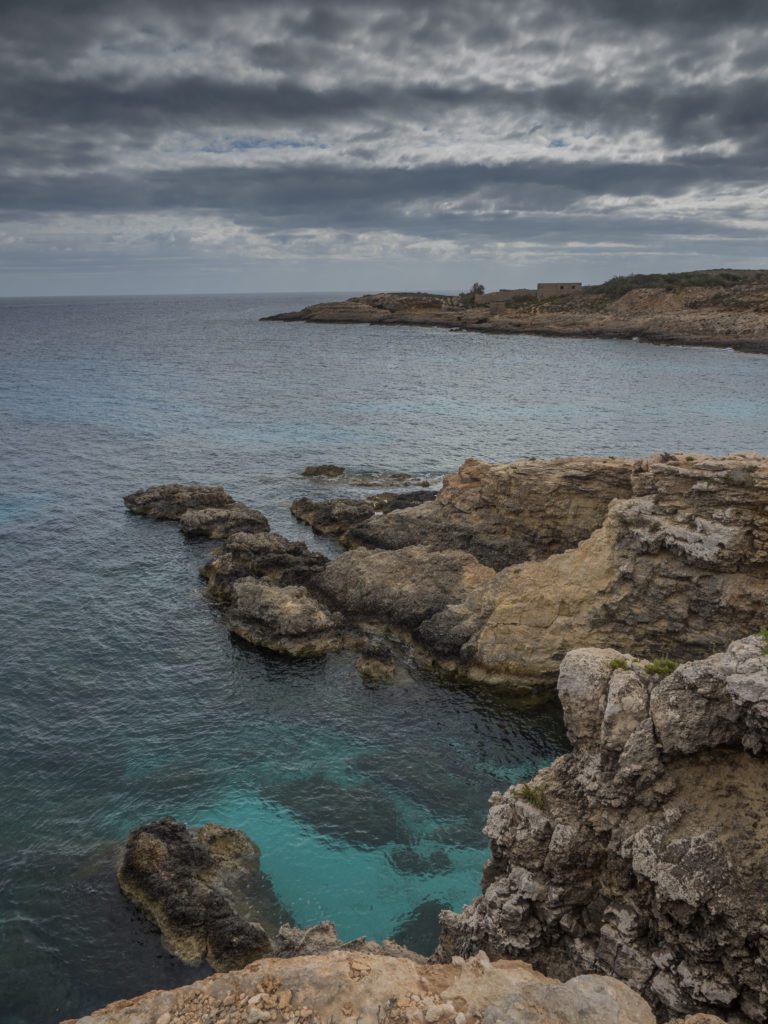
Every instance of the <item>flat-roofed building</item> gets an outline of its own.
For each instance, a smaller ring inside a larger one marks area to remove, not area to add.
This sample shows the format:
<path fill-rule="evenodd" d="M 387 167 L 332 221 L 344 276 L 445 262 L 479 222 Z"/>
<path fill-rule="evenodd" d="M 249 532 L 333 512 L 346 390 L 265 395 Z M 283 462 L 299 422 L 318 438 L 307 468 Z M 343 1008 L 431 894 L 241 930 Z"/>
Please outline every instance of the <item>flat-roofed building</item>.
<path fill-rule="evenodd" d="M 582 284 L 579 282 L 556 282 L 552 283 L 539 283 L 537 286 L 537 298 L 540 300 L 559 296 L 563 297 L 582 290 Z"/>

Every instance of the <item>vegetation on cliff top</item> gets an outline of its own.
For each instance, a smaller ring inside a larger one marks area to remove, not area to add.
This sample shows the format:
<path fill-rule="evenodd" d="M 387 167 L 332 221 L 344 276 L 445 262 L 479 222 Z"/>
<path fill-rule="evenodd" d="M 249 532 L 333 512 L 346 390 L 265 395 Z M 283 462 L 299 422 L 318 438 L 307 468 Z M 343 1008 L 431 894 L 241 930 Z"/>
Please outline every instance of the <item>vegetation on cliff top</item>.
<path fill-rule="evenodd" d="M 757 284 L 768 285 L 768 270 L 713 269 L 675 273 L 643 274 L 633 274 L 614 277 L 600 285 L 588 286 L 586 290 L 604 295 L 614 300 L 636 288 L 649 288 L 674 289 L 694 287 L 724 287 L 728 288 L 746 284 Z"/>

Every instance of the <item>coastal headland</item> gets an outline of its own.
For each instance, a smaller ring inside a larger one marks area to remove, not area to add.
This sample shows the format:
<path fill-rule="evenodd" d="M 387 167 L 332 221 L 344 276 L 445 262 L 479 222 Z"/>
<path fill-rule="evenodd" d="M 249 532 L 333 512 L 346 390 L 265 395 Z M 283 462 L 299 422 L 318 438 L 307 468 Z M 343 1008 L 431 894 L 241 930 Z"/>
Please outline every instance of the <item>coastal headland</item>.
<path fill-rule="evenodd" d="M 131 513 L 177 522 L 185 535 L 222 541 L 200 572 L 231 633 L 256 646 L 297 658 L 347 647 L 359 651 L 359 673 L 384 681 L 415 662 L 475 683 L 540 685 L 555 679 L 572 750 L 528 780 L 492 795 L 485 833 L 492 847 L 478 898 L 459 913 L 443 911 L 440 941 L 429 959 L 393 942 L 341 941 L 330 921 L 297 929 L 260 868 L 260 849 L 242 832 L 212 824 L 194 830 L 170 817 L 136 826 L 128 838 L 117 875 L 122 892 L 160 931 L 167 948 L 187 962 L 207 961 L 217 974 L 190 986 L 116 1003 L 83 1019 L 81 1024 L 336 1024 L 344 1020 L 386 1024 L 655 1024 L 764 1024 L 768 1019 L 768 912 L 765 905 L 768 796 L 768 459 L 748 452 L 721 457 L 664 453 L 643 459 L 585 457 L 492 464 L 470 458 L 441 487 L 327 497 L 348 476 L 336 465 L 306 468 L 306 493 L 291 506 L 295 517 L 346 548 L 334 559 L 273 532 L 265 517 L 216 486 L 165 483 L 124 497 Z"/>
<path fill-rule="evenodd" d="M 346 300 L 320 303 L 265 318 L 269 320 L 435 327 L 498 334 L 519 334 L 579 338 L 631 339 L 650 343 L 730 348 L 749 353 L 768 354 L 768 271 L 746 270 L 713 270 L 682 273 L 622 277 L 559 296 L 539 296 L 535 290 L 520 289 L 487 297 L 473 292 L 458 295 L 406 292 L 368 294 Z"/>

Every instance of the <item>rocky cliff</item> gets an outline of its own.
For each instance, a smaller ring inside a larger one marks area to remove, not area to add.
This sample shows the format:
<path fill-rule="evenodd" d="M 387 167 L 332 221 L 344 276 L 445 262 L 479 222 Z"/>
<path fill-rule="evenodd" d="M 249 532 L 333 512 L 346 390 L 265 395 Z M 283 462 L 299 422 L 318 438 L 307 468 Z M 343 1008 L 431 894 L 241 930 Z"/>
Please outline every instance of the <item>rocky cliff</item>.
<path fill-rule="evenodd" d="M 768 459 L 750 454 L 714 457 L 665 454 L 639 460 L 603 458 L 531 459 L 500 466 L 469 459 L 431 501 L 420 492 L 393 500 L 385 494 L 358 501 L 296 502 L 294 511 L 320 531 L 335 534 L 350 550 L 332 561 L 270 531 L 251 509 L 257 532 L 239 527 L 248 510 L 235 503 L 206 515 L 197 490 L 186 488 L 195 505 L 194 521 L 213 524 L 225 543 L 203 569 L 212 595 L 224 604 L 230 629 L 254 645 L 298 656 L 365 644 L 373 637 L 391 637 L 430 669 L 474 681 L 508 684 L 555 676 L 566 650 L 587 645 L 629 646 L 645 658 L 698 656 L 761 627 L 768 616 Z M 125 500 L 135 512 L 168 517 L 154 487 L 152 502 L 134 494 Z M 184 524 L 189 516 L 172 486 L 164 501 Z"/>
<path fill-rule="evenodd" d="M 557 685 L 573 750 L 527 782 L 492 796 L 487 828 L 493 854 L 484 874 L 483 895 L 460 914 L 444 913 L 440 957 L 484 951 L 492 957 L 521 957 L 551 976 L 563 979 L 587 972 L 606 972 L 625 981 L 651 1002 L 664 1018 L 686 1012 L 719 1012 L 730 1021 L 768 1021 L 768 633 L 733 642 L 725 652 L 676 667 L 666 661 L 652 664 L 617 650 L 589 648 L 570 652 L 563 660 Z"/>

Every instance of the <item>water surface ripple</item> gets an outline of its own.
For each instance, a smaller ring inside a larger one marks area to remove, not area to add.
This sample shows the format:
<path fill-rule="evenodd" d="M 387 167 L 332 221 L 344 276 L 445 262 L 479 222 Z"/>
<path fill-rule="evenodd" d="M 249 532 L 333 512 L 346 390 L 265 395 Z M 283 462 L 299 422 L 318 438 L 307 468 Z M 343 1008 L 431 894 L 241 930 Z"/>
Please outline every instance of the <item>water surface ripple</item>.
<path fill-rule="evenodd" d="M 533 772 L 566 747 L 557 705 L 531 707 L 493 692 L 449 687 L 421 676 L 394 685 L 366 686 L 345 654 L 295 664 L 233 643 L 205 598 L 196 571 L 210 546 L 185 541 L 174 527 L 127 516 L 119 498 L 136 487 L 176 479 L 220 483 L 264 511 L 278 531 L 312 540 L 287 511 L 300 493 L 334 493 L 299 477 L 305 463 L 331 460 L 357 469 L 386 468 L 441 475 L 471 454 L 496 460 L 574 453 L 642 454 L 655 450 L 768 450 L 767 359 L 721 351 L 643 346 L 636 343 L 497 337 L 421 329 L 260 323 L 259 316 L 316 300 L 312 295 L 0 300 L 0 488 L 2 685 L 0 693 L 0 1019 L 11 1024 L 44 1024 L 153 987 L 183 983 L 205 972 L 177 963 L 117 892 L 113 872 L 119 843 L 134 824 L 168 813 L 194 824 L 212 820 L 245 829 L 263 848 L 263 864 L 288 912 L 301 924 L 332 917 L 344 937 L 397 935 L 425 949 L 433 939 L 436 906 L 459 905 L 475 896 L 486 851 L 481 831 L 489 793 Z"/>

